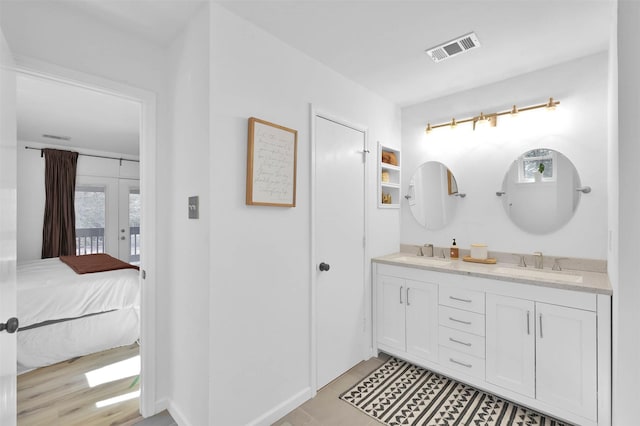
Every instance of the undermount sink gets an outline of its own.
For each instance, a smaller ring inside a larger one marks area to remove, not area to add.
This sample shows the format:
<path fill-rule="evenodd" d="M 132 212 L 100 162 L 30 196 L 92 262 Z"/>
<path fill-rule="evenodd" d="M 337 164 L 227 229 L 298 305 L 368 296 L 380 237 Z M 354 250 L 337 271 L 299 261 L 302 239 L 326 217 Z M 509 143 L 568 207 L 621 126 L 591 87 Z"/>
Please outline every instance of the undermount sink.
<path fill-rule="evenodd" d="M 446 266 L 452 262 L 448 259 L 433 257 L 411 256 L 400 256 L 393 259 L 394 260 L 411 263 L 417 264 L 421 264 L 433 266 Z"/>
<path fill-rule="evenodd" d="M 537 269 L 518 269 L 514 268 L 498 267 L 493 270 L 497 273 L 524 278 L 533 278 L 565 282 L 576 283 L 582 283 L 583 279 L 582 275 L 576 275 L 568 273 L 562 273 Z"/>

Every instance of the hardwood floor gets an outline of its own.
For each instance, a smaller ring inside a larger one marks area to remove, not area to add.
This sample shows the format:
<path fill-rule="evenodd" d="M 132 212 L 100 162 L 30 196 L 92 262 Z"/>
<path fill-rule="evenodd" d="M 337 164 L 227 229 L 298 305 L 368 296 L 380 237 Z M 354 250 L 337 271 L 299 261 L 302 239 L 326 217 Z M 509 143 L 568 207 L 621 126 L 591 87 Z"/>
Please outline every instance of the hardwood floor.
<path fill-rule="evenodd" d="M 139 402 L 137 396 L 127 400 L 106 405 L 110 398 L 126 395 L 132 396 L 134 392 L 139 391 L 139 383 L 132 385 L 139 369 L 138 344 L 114 349 L 74 359 L 28 372 L 18 376 L 17 384 L 18 398 L 18 426 L 47 425 L 81 426 L 98 425 L 133 425 L 143 420 L 139 413 Z M 117 371 L 108 371 L 117 367 L 122 367 Z"/>

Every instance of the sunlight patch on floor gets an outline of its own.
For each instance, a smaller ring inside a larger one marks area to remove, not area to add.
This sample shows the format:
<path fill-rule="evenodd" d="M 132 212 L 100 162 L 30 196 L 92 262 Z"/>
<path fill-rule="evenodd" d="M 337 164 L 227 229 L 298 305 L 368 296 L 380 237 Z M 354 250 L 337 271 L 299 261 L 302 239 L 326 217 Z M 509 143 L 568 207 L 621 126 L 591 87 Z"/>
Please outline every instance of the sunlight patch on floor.
<path fill-rule="evenodd" d="M 133 392 L 121 395 L 104 400 L 96 402 L 96 408 L 101 408 L 118 403 L 133 399 L 138 398 L 140 394 L 139 390 Z"/>
<path fill-rule="evenodd" d="M 92 388 L 99 385 L 119 380 L 128 377 L 132 377 L 138 375 L 140 372 L 140 356 L 138 355 L 128 359 L 111 364 L 89 372 L 85 373 L 85 375 L 88 385 Z"/>

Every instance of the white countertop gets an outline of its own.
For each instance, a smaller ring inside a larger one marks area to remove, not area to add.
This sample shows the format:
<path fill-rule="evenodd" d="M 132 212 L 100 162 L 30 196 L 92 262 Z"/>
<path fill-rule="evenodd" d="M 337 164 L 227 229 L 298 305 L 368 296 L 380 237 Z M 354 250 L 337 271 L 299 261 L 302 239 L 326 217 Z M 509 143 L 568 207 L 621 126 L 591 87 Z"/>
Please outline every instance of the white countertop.
<path fill-rule="evenodd" d="M 409 253 L 400 252 L 374 258 L 372 262 L 448 273 L 465 275 L 540 286 L 593 293 L 608 295 L 612 295 L 612 289 L 607 273 L 598 272 L 571 270 L 553 271 L 549 268 L 541 269 L 519 267 L 514 264 L 506 263 L 486 264 L 462 261 L 462 259 L 443 259 L 435 257 L 424 257 Z"/>

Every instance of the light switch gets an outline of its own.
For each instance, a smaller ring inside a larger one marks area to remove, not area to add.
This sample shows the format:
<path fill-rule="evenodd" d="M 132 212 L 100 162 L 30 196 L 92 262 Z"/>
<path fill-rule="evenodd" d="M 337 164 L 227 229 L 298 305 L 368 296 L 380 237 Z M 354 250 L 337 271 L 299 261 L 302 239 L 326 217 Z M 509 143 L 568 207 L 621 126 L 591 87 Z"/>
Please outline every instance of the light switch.
<path fill-rule="evenodd" d="M 189 212 L 188 215 L 189 219 L 198 219 L 199 217 L 199 197 L 197 196 L 193 196 L 188 198 L 188 208 Z"/>

